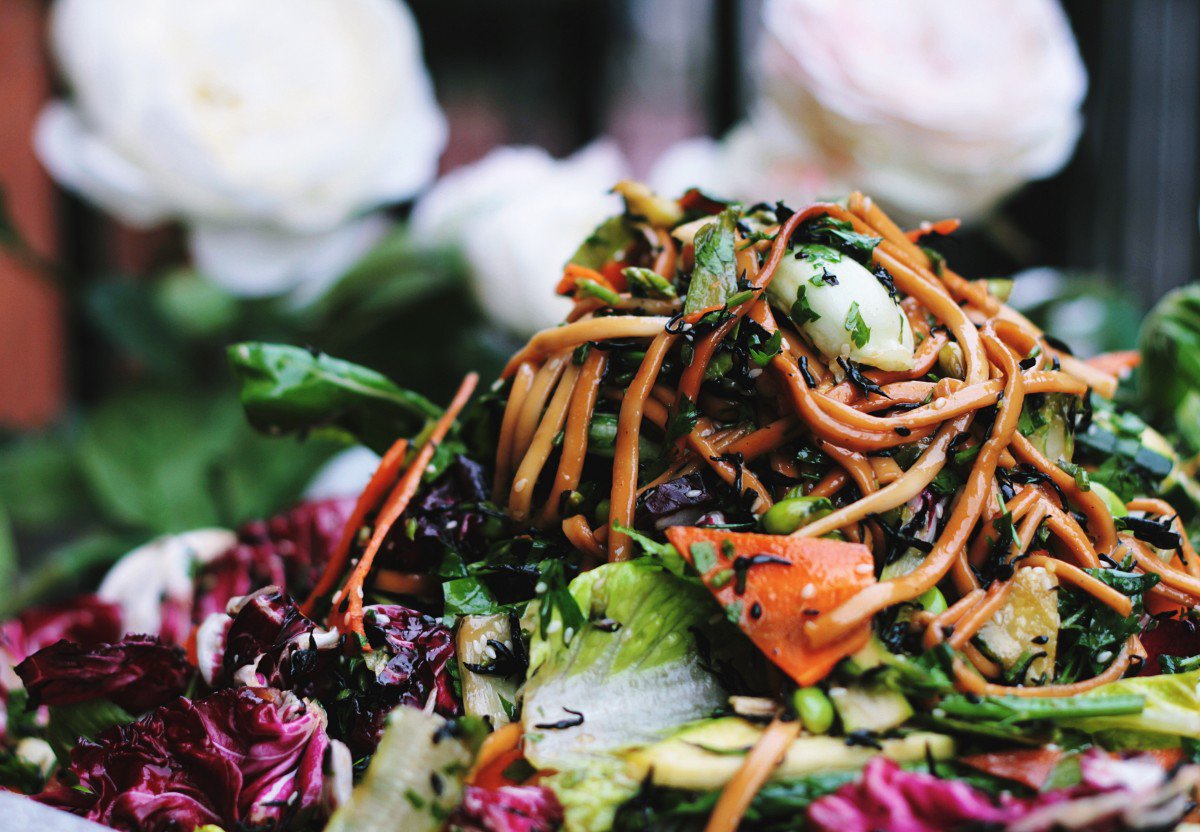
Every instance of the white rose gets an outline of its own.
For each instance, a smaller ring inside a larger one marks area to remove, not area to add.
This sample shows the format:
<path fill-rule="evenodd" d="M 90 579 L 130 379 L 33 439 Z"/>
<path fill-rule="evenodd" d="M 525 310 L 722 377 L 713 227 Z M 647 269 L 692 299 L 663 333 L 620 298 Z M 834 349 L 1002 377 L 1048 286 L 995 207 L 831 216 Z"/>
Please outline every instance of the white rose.
<path fill-rule="evenodd" d="M 845 195 L 853 186 L 833 173 L 815 152 L 806 149 L 805 139 L 794 132 L 789 124 L 775 113 L 760 107 L 756 117 L 737 125 L 721 140 L 704 137 L 690 138 L 672 146 L 656 161 L 648 178 L 650 183 L 659 193 L 676 197 L 691 187 L 697 187 L 712 196 L 750 203 L 781 200 L 794 205 L 825 198 L 835 199 Z"/>
<path fill-rule="evenodd" d="M 561 322 L 571 305 L 553 293 L 564 265 L 584 239 L 606 218 L 622 211 L 621 200 L 609 191 L 625 174 L 626 164 L 614 145 L 599 141 L 565 160 L 556 160 L 539 147 L 506 147 L 495 150 L 478 162 L 448 174 L 417 204 L 412 217 L 413 235 L 433 243 L 460 246 L 471 268 L 473 292 L 488 317 L 515 334 L 524 335 Z"/>
<path fill-rule="evenodd" d="M 903 3 L 872 0 L 767 0 L 763 13 L 765 32 L 761 68 L 765 110 L 773 107 L 791 123 L 804 151 L 813 152 L 831 174 L 911 214 L 930 216 L 979 214 L 1023 182 L 1053 174 L 1070 158 L 1081 127 L 1080 107 L 1088 81 L 1069 24 L 1056 0 L 912 0 Z"/>
<path fill-rule="evenodd" d="M 175 0 L 57 0 L 52 20 L 52 44 L 74 99 L 48 105 L 37 126 L 34 144 L 54 178 L 127 222 L 141 227 L 176 219 L 187 224 L 199 266 L 230 289 L 249 295 L 279 293 L 307 281 L 326 281 L 350 265 L 383 234 L 383 222 L 363 215 L 382 204 L 410 198 L 432 178 L 447 132 L 421 58 L 419 38 L 409 10 L 397 0 Z"/>

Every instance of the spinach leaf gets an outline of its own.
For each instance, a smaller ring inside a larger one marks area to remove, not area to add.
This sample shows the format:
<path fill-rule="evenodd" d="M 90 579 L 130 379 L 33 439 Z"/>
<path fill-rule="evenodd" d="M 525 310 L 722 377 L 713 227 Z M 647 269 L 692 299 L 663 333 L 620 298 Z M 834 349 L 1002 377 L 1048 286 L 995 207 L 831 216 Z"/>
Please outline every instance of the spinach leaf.
<path fill-rule="evenodd" d="M 442 410 L 421 395 L 399 387 L 382 374 L 356 364 L 289 345 L 248 342 L 230 346 L 227 357 L 240 384 L 241 401 L 251 423 L 260 430 L 275 434 L 319 431 L 343 437 L 347 434 L 382 454 L 397 438 L 417 434 L 428 420 L 437 418 Z"/>
<path fill-rule="evenodd" d="M 694 241 L 695 265 L 685 300 L 684 311 L 687 315 L 708 308 L 725 306 L 738 290 L 738 278 L 735 254 L 735 232 L 738 215 L 737 209 L 726 209 L 713 222 L 703 226 L 697 233 Z"/>

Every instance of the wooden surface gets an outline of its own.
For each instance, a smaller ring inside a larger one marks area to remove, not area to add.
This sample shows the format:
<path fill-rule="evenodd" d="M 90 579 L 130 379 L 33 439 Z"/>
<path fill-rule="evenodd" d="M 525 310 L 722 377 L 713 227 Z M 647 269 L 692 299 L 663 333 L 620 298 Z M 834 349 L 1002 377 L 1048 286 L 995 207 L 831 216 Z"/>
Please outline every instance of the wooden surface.
<path fill-rule="evenodd" d="M 0 156 L 0 180 L 10 211 L 25 242 L 50 256 L 55 250 L 55 193 L 51 183 L 34 156 L 31 145 L 31 132 L 36 116 L 50 92 L 44 46 L 43 5 L 35 0 L 3 0 L 0 4 Z M 29 267 L 0 252 L 0 427 L 34 427 L 48 423 L 59 411 L 64 401 L 65 335 L 58 294 Z"/>

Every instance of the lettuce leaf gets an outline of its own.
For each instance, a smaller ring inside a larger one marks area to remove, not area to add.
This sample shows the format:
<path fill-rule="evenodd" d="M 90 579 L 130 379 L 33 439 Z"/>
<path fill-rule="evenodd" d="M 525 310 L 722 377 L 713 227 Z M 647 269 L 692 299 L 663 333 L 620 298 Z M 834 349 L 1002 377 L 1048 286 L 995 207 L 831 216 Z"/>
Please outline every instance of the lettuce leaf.
<path fill-rule="evenodd" d="M 1095 735 L 1106 746 L 1124 748 L 1144 748 L 1178 744 L 1179 738 L 1200 739 L 1200 670 L 1178 674 L 1127 678 L 1101 686 L 1083 696 L 1087 698 L 1120 695 L 1136 695 L 1144 697 L 1145 703 L 1141 713 L 1065 720 L 1060 723 Z"/>
<path fill-rule="evenodd" d="M 532 605 L 530 664 L 522 719 L 526 736 L 526 756 L 535 766 L 561 771 L 586 765 L 598 756 L 657 740 L 668 730 L 705 715 L 723 703 L 726 695 L 716 677 L 705 667 L 695 638 L 716 611 L 706 590 L 679 579 L 648 559 L 603 565 L 572 580 L 569 590 L 586 620 L 578 629 L 563 623 L 559 606 Z M 548 610 L 549 621 L 541 621 L 542 610 Z"/>

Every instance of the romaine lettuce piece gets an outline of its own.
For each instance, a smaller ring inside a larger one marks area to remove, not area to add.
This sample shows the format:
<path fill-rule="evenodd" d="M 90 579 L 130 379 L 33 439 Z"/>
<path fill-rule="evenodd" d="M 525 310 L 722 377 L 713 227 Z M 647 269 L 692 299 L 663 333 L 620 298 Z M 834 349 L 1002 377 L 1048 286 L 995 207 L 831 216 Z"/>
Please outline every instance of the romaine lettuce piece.
<path fill-rule="evenodd" d="M 446 818 L 459 802 L 463 792 L 462 778 L 471 763 L 471 751 L 454 733 L 445 718 L 413 708 L 399 707 L 390 713 L 382 740 L 362 781 L 333 815 L 324 832 L 390 832 L 395 829 L 410 832 L 436 832 L 443 827 Z"/>
<path fill-rule="evenodd" d="M 706 715 L 724 702 L 725 694 L 717 679 L 705 668 L 697 648 L 695 631 L 704 629 L 720 612 L 706 591 L 644 559 L 601 566 L 572 580 L 569 590 L 586 620 L 576 633 L 564 625 L 557 605 L 546 623 L 540 620 L 542 605 L 534 605 L 530 660 L 522 719 L 526 737 L 526 756 L 534 766 L 562 771 L 588 765 L 596 756 L 653 742 L 671 729 Z"/>
<path fill-rule="evenodd" d="M 1097 738 L 1106 746 L 1123 748 L 1156 747 L 1164 744 L 1177 745 L 1179 738 L 1200 739 L 1200 670 L 1186 673 L 1127 678 L 1104 685 L 1085 695 L 1089 698 L 1118 695 L 1136 695 L 1144 697 L 1145 703 L 1140 713 L 1117 716 L 1094 717 L 1075 720 L 1064 720 L 1061 724 L 1101 735 Z"/>

